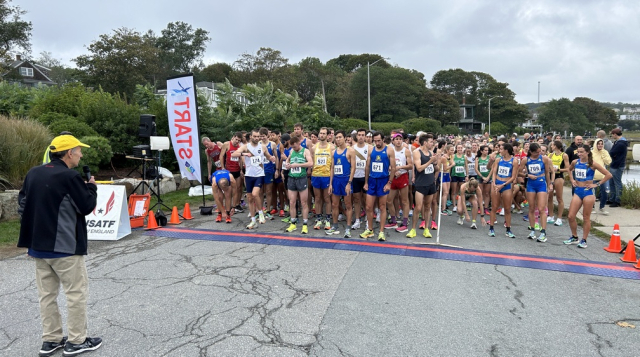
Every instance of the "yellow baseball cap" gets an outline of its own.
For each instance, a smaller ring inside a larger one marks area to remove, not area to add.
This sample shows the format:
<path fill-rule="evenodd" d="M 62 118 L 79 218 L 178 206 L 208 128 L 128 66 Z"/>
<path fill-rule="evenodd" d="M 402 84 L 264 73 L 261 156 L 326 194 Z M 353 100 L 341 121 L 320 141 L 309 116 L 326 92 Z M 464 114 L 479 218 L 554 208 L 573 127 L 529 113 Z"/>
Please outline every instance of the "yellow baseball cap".
<path fill-rule="evenodd" d="M 79 146 L 89 148 L 90 146 L 80 142 L 78 139 L 71 135 L 61 135 L 54 138 L 51 143 L 50 147 L 50 151 L 56 153 L 54 152 L 59 152 L 72 149 Z"/>

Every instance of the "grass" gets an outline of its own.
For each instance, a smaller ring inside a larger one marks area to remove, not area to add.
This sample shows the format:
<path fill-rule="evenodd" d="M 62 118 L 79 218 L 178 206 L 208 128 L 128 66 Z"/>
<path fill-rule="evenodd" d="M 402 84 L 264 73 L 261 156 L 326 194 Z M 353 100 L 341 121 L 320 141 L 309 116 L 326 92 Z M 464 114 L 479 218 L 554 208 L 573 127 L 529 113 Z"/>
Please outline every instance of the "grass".
<path fill-rule="evenodd" d="M 16 220 L 12 220 L 0 222 L 0 247 L 15 247 L 18 241 L 20 229 L 20 223 L 18 219 L 14 219 Z"/>
<path fill-rule="evenodd" d="M 624 183 L 621 198 L 621 205 L 626 208 L 632 209 L 636 209 L 640 208 L 640 185 L 636 180 L 630 182 Z"/>

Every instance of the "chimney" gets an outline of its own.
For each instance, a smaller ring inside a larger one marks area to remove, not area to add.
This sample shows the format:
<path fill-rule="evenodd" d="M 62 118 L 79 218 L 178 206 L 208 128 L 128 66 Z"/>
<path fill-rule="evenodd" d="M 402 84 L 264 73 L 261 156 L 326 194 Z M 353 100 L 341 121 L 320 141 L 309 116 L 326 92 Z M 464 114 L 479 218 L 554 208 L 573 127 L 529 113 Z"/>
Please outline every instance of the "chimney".
<path fill-rule="evenodd" d="M 21 61 L 21 55 L 17 54 L 16 56 L 16 60 L 19 61 Z"/>

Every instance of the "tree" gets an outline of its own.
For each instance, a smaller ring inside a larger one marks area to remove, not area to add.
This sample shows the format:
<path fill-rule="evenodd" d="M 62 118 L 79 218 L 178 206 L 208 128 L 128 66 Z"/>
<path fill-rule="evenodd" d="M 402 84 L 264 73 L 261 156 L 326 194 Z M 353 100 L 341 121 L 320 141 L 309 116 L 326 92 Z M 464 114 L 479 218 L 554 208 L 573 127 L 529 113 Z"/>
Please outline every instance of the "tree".
<path fill-rule="evenodd" d="M 231 82 L 238 86 L 255 83 L 260 84 L 269 81 L 273 82 L 277 89 L 284 82 L 286 70 L 288 66 L 288 59 L 283 57 L 281 51 L 265 47 L 261 47 L 255 55 L 247 53 L 242 54 L 239 59 L 234 62 Z"/>
<path fill-rule="evenodd" d="M 104 90 L 111 93 L 120 92 L 131 98 L 137 84 L 155 83 L 159 80 L 158 73 L 159 69 L 158 50 L 155 46 L 155 39 L 148 34 L 144 36 L 134 30 L 123 27 L 115 30 L 112 35 L 102 34 L 98 40 L 91 43 L 88 48 L 90 54 L 78 56 L 74 60 L 79 68 L 84 71 L 85 75 L 82 79 L 85 85 L 96 88 L 100 87 Z"/>
<path fill-rule="evenodd" d="M 458 68 L 456 69 L 442 70 L 435 73 L 431 81 L 431 88 L 437 91 L 453 95 L 456 100 L 460 103 L 468 97 L 473 98 L 474 100 L 466 104 L 474 104 L 475 102 L 475 96 L 478 85 L 477 80 L 473 73 Z"/>
<path fill-rule="evenodd" d="M 209 65 L 205 67 L 200 71 L 198 81 L 205 81 L 210 82 L 221 83 L 225 82 L 225 80 L 230 78 L 233 71 L 232 66 L 224 62 L 220 62 Z"/>
<path fill-rule="evenodd" d="M 156 41 L 156 45 L 159 50 L 160 59 L 164 69 L 169 75 L 189 72 L 193 68 L 199 65 L 206 49 L 206 43 L 210 41 L 209 32 L 200 28 L 194 30 L 190 24 L 178 21 L 169 23 L 166 29 L 161 30 L 161 35 Z"/>
<path fill-rule="evenodd" d="M 590 131 L 594 129 L 593 124 L 589 122 L 584 113 L 584 109 L 579 105 L 574 103 L 566 98 L 552 100 L 540 108 L 538 117 L 541 125 L 546 129 L 558 132 L 570 132 L 581 133 L 588 130 Z"/>
<path fill-rule="evenodd" d="M 31 49 L 30 38 L 31 38 L 32 24 L 21 19 L 22 15 L 26 14 L 26 11 L 21 10 L 20 7 L 10 5 L 11 0 L 0 0 L 0 65 L 4 62 L 10 63 L 11 59 L 10 52 L 15 51 L 23 55 L 29 54 Z M 2 70 L 3 74 L 6 71 Z"/>
<path fill-rule="evenodd" d="M 439 121 L 442 126 L 458 122 L 460 119 L 460 109 L 459 104 L 453 95 L 430 89 L 427 89 L 422 99 L 420 110 L 420 115 L 423 117 L 427 117 Z"/>
<path fill-rule="evenodd" d="M 499 135 L 504 135 L 508 137 L 510 132 L 511 132 L 509 127 L 508 127 L 504 124 L 500 122 L 493 122 L 493 120 L 490 127 L 491 133 L 492 135 L 496 135 L 501 136 Z"/>
<path fill-rule="evenodd" d="M 573 102 L 581 107 L 584 114 L 588 121 L 593 124 L 597 128 L 607 130 L 607 131 L 616 127 L 618 120 L 617 114 L 611 109 L 592 99 L 584 97 L 575 97 Z"/>
<path fill-rule="evenodd" d="M 54 82 L 60 85 L 71 82 L 76 81 L 83 76 L 78 69 L 74 68 L 70 68 L 62 64 L 61 60 L 54 57 L 52 53 L 46 51 L 42 51 L 39 56 L 35 61 L 36 63 L 49 69 L 48 77 Z"/>
<path fill-rule="evenodd" d="M 334 65 L 340 68 L 346 72 L 354 72 L 361 68 L 365 67 L 369 64 L 379 61 L 376 66 L 384 68 L 388 68 L 392 66 L 384 60 L 382 56 L 377 54 L 362 54 L 358 55 L 348 54 L 346 55 L 341 55 L 336 58 L 332 59 L 327 62 L 327 65 Z"/>

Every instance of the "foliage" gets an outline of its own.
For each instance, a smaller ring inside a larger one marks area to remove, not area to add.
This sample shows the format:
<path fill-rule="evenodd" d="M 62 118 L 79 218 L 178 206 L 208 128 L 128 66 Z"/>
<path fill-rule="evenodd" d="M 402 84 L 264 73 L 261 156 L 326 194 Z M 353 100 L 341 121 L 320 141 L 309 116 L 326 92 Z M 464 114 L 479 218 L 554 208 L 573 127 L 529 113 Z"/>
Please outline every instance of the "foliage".
<path fill-rule="evenodd" d="M 432 119 L 424 118 L 418 117 L 420 118 L 415 118 L 404 121 L 401 124 L 401 128 L 403 128 L 406 133 L 410 133 L 415 134 L 419 131 L 429 132 L 433 133 L 437 133 L 441 130 L 441 126 L 439 121 Z"/>
<path fill-rule="evenodd" d="M 421 104 L 420 110 L 420 114 L 422 117 L 426 117 L 434 119 L 440 122 L 440 125 L 445 125 L 455 123 L 460 120 L 460 110 L 459 103 L 452 94 L 444 93 L 431 89 L 427 89 Z"/>
<path fill-rule="evenodd" d="M 209 32 L 199 28 L 194 30 L 192 26 L 184 22 L 179 21 L 169 23 L 166 29 L 161 30 L 161 35 L 156 41 L 156 46 L 159 51 L 160 59 L 165 70 L 168 70 L 168 74 L 184 73 L 189 72 L 192 68 L 197 66 L 201 60 L 206 49 L 206 43 L 210 41 Z"/>
<path fill-rule="evenodd" d="M 400 123 L 386 122 L 388 123 L 373 123 L 372 121 L 372 130 L 380 132 L 382 132 L 385 136 L 390 134 L 392 130 L 396 130 L 402 128 L 402 124 Z"/>
<path fill-rule="evenodd" d="M 541 125 L 547 130 L 558 132 L 570 132 L 581 133 L 588 130 L 591 131 L 594 129 L 593 123 L 590 123 L 584 113 L 584 107 L 573 102 L 566 98 L 552 100 L 540 108 L 538 117 Z"/>
<path fill-rule="evenodd" d="M 31 36 L 32 26 L 31 22 L 24 21 L 21 17 L 26 14 L 26 11 L 21 10 L 19 6 L 10 6 L 11 0 L 0 0 L 0 63 L 9 62 L 14 59 L 9 58 L 9 52 L 21 49 L 21 53 L 25 55 L 29 53 L 31 48 L 30 40 Z M 0 68 L 0 72 L 4 73 L 6 71 Z"/>
<path fill-rule="evenodd" d="M 33 120 L 12 118 L 4 116 L 0 116 L 0 177 L 3 177 L 9 183 L 10 187 L 17 189 L 21 187 L 25 176 L 31 168 L 42 163 L 43 155 L 52 138 L 47 128 L 43 125 Z"/>
<path fill-rule="evenodd" d="M 497 136 L 504 135 L 508 137 L 511 129 L 504 124 L 499 122 L 494 122 L 492 121 L 490 128 L 490 132 L 492 136 L 495 135 Z"/>
<path fill-rule="evenodd" d="M 438 133 L 439 134 L 459 134 L 460 130 L 457 126 L 451 125 L 447 125 L 443 127 L 442 127 Z"/>
<path fill-rule="evenodd" d="M 37 94 L 34 98 L 29 113 L 31 117 L 40 121 L 47 125 L 53 121 L 60 118 L 60 116 L 56 116 L 50 113 L 58 113 L 73 117 L 81 117 L 82 105 L 88 95 L 86 88 L 81 83 L 70 83 L 59 87 L 45 87 L 34 90 Z M 51 115 L 49 117 L 44 115 Z"/>
<path fill-rule="evenodd" d="M 515 133 L 519 135 L 523 135 L 524 133 L 529 132 L 528 130 L 522 127 L 515 127 L 514 130 Z"/>
<path fill-rule="evenodd" d="M 364 120 L 360 119 L 348 118 L 344 118 L 346 119 L 339 119 L 336 124 L 336 128 L 342 130 L 348 130 L 350 131 L 359 129 L 364 128 L 362 129 L 368 130 L 368 122 Z"/>
<path fill-rule="evenodd" d="M 99 166 L 110 163 L 111 159 L 113 156 L 113 152 L 107 139 L 99 136 L 87 136 L 85 137 L 79 138 L 80 141 L 90 146 L 90 148 L 82 148 L 83 157 L 80 166 L 76 169 L 82 173 L 82 165 L 88 165 L 93 176 L 99 171 Z"/>
<path fill-rule="evenodd" d="M 27 87 L 21 86 L 16 83 L 11 83 L 6 81 L 4 82 L 0 82 L 0 115 L 23 117 L 28 115 L 30 109 L 36 92 Z"/>
<path fill-rule="evenodd" d="M 92 127 L 81 121 L 76 118 L 70 117 L 63 114 L 53 113 L 65 117 L 54 121 L 48 126 L 49 130 L 53 136 L 57 136 L 60 132 L 67 131 L 77 138 L 88 136 L 98 136 L 98 134 Z"/>
<path fill-rule="evenodd" d="M 327 65 L 334 65 L 346 72 L 354 72 L 361 68 L 366 68 L 368 64 L 371 64 L 380 61 L 375 65 L 383 68 L 387 68 L 392 66 L 380 55 L 376 54 L 362 54 L 358 55 L 349 54 L 345 55 L 341 55 L 336 58 L 332 59 L 327 62 Z"/>
<path fill-rule="evenodd" d="M 595 128 L 601 129 L 608 131 L 616 127 L 618 120 L 616 112 L 609 108 L 592 99 L 584 97 L 576 97 L 572 102 L 580 106 L 585 116 L 590 123 L 595 126 Z"/>
<path fill-rule="evenodd" d="M 640 183 L 635 180 L 625 183 L 622 190 L 623 194 L 621 196 L 621 205 L 627 208 L 631 208 L 636 209 L 640 208 Z"/>
<path fill-rule="evenodd" d="M 194 73 L 196 82 L 203 81 L 218 83 L 224 82 L 229 79 L 233 70 L 232 66 L 224 62 L 220 62 L 209 65 L 198 71 Z"/>
<path fill-rule="evenodd" d="M 619 120 L 618 125 L 622 127 L 624 131 L 636 131 L 640 130 L 640 121 L 629 119 L 631 120 Z"/>
<path fill-rule="evenodd" d="M 239 59 L 234 62 L 230 80 L 237 86 L 252 84 L 261 84 L 268 81 L 275 83 L 277 88 L 281 88 L 281 84 L 285 82 L 287 75 L 288 59 L 283 57 L 281 51 L 265 47 L 261 47 L 255 55 L 247 53 L 242 54 Z"/>

